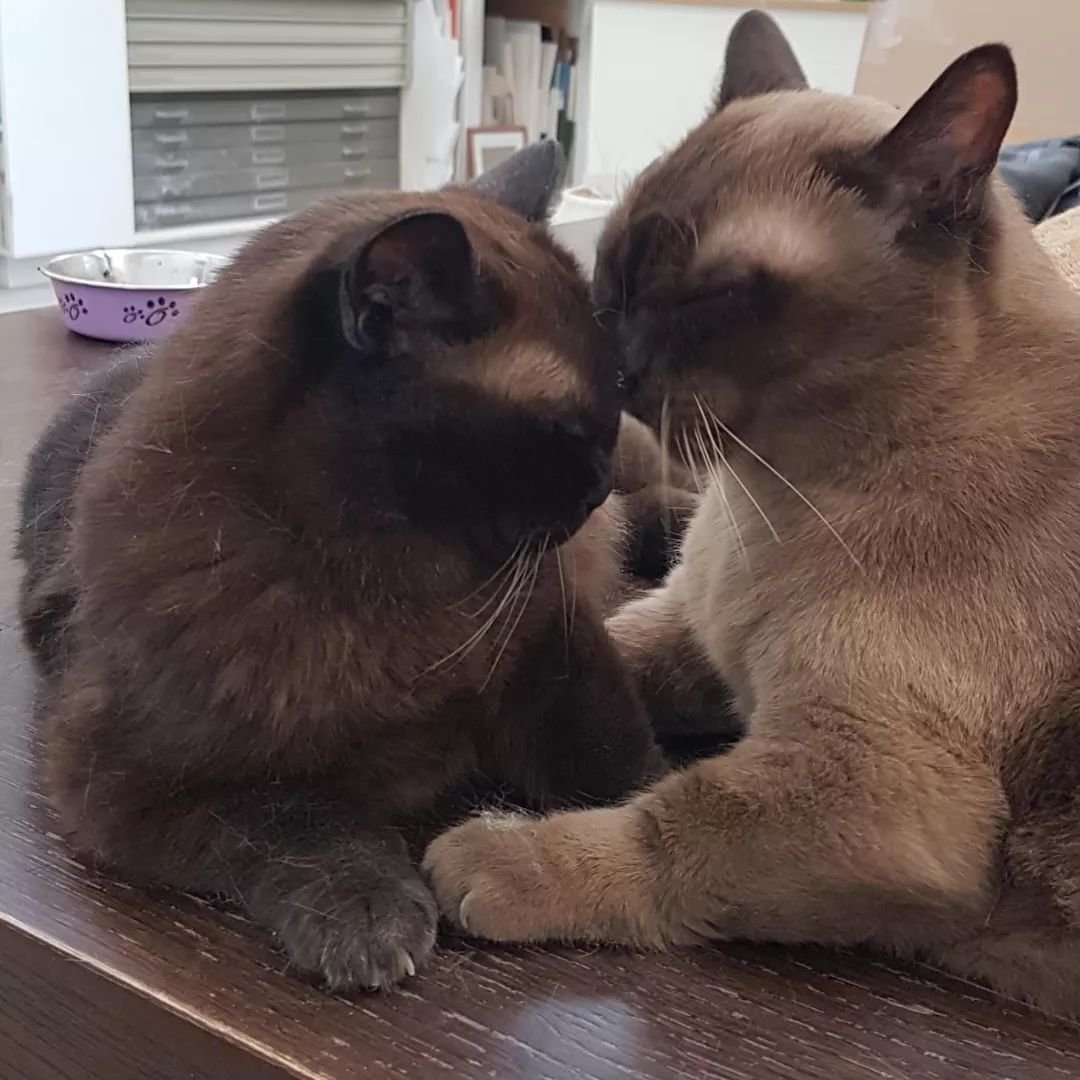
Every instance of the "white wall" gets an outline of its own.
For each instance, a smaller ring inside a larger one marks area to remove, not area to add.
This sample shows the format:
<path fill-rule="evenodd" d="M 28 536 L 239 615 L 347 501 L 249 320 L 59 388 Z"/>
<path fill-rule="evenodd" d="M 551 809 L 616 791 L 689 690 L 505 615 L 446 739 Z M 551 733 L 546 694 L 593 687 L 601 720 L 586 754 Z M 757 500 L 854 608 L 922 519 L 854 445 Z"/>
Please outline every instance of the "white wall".
<path fill-rule="evenodd" d="M 737 18 L 751 6 L 658 3 L 639 0 L 592 0 L 586 15 L 585 127 L 583 156 L 579 150 L 575 170 L 576 179 L 619 188 L 702 119 L 716 83 L 728 35 Z M 772 9 L 771 13 L 789 37 L 812 86 L 845 94 L 853 91 L 867 20 L 866 11 L 839 12 Z"/>
<path fill-rule="evenodd" d="M 6 238 L 8 251 L 13 257 L 36 256 L 56 251 L 128 243 L 133 235 L 131 154 L 124 13 L 124 0 L 0 0 L 0 95 L 2 99 L 8 206 Z"/>

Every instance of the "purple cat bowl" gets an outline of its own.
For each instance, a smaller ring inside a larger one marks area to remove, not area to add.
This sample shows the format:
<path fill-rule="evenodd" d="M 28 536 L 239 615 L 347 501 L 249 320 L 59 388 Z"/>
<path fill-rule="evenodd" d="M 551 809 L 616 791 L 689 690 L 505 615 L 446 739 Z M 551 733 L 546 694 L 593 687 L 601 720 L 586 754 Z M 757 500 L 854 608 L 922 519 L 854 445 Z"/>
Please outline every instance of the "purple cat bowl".
<path fill-rule="evenodd" d="M 102 249 L 58 256 L 40 270 L 51 281 L 63 321 L 69 330 L 93 338 L 118 342 L 154 341 L 164 338 L 179 324 L 193 303 L 198 291 L 210 284 L 228 260 L 222 256 L 193 252 L 133 249 Z"/>

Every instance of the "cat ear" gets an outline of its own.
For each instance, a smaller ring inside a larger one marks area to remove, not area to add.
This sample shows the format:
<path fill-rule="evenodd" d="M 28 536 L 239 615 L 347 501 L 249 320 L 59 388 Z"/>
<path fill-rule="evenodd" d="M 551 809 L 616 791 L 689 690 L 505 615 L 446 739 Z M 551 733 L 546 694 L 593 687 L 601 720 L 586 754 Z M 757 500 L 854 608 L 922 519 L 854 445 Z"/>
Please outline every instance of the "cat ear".
<path fill-rule="evenodd" d="M 550 212 L 552 200 L 560 189 L 566 162 L 561 146 L 553 139 L 531 144 L 482 174 L 467 185 L 469 189 L 498 203 L 505 208 L 532 222 L 545 220 Z"/>
<path fill-rule="evenodd" d="M 436 333 L 450 340 L 467 335 L 477 310 L 478 284 L 472 248 L 462 223 L 448 213 L 422 210 L 401 216 L 381 226 L 341 268 L 338 287 L 338 302 L 342 333 L 349 344 L 363 353 L 395 352 L 406 347 L 400 335 L 419 330 Z"/>
<path fill-rule="evenodd" d="M 776 22 L 762 11 L 750 10 L 739 18 L 732 29 L 727 43 L 722 81 L 713 105 L 718 110 L 736 99 L 753 97 L 771 92 L 805 90 L 808 86 L 807 79 L 791 47 Z"/>
<path fill-rule="evenodd" d="M 872 168 L 894 200 L 918 213 L 936 213 L 953 220 L 970 216 L 981 208 L 987 178 L 991 175 L 1017 103 L 1017 74 L 1009 49 L 1003 45 L 984 45 L 965 54 L 953 62 L 872 151 Z"/>

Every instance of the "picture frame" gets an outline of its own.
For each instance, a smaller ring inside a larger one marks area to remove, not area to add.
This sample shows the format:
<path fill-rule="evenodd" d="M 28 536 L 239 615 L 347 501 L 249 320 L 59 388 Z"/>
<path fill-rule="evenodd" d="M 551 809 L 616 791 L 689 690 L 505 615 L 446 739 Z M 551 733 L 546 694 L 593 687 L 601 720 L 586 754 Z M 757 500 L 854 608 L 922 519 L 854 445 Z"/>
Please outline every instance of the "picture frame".
<path fill-rule="evenodd" d="M 487 171 L 525 146 L 527 142 L 527 132 L 525 126 L 507 125 L 468 128 L 466 133 L 468 178 L 473 179 Z"/>

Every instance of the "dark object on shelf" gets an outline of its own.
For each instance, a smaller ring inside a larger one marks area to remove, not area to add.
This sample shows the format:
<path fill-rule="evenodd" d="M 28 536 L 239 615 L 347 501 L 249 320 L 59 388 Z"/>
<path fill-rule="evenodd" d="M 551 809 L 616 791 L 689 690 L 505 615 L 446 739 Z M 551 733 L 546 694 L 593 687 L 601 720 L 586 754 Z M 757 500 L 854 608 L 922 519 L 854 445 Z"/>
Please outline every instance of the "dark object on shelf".
<path fill-rule="evenodd" d="M 999 157 L 998 170 L 1003 179 L 1018 196 L 1029 219 L 1035 223 L 1080 205 L 1080 135 L 1036 141 L 1004 147 Z"/>

